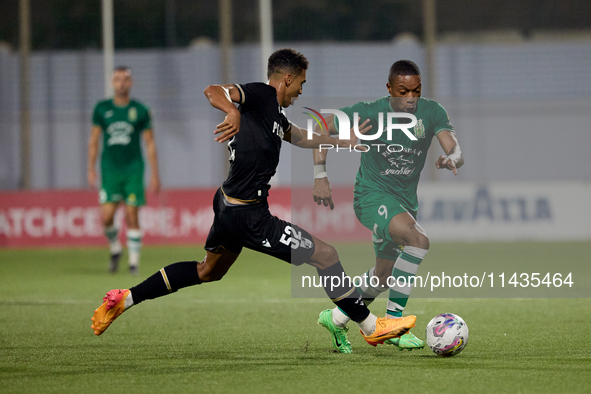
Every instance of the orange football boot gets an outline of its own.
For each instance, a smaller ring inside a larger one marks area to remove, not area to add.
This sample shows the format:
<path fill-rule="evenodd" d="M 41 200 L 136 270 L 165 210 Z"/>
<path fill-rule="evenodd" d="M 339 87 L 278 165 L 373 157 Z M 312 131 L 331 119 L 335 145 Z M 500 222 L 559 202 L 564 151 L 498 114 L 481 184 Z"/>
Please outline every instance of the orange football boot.
<path fill-rule="evenodd" d="M 126 289 L 115 289 L 106 293 L 106 295 L 103 299 L 103 304 L 96 309 L 92 318 L 91 319 L 93 322 L 91 326 L 95 335 L 101 335 L 119 315 L 125 311 L 125 300 L 130 291 Z"/>
<path fill-rule="evenodd" d="M 375 347 L 380 344 L 389 339 L 398 338 L 406 333 L 415 326 L 416 316 L 411 315 L 398 319 L 389 319 L 385 317 L 378 317 L 376 323 L 376 329 L 373 334 L 366 336 L 362 334 L 367 343 Z"/>

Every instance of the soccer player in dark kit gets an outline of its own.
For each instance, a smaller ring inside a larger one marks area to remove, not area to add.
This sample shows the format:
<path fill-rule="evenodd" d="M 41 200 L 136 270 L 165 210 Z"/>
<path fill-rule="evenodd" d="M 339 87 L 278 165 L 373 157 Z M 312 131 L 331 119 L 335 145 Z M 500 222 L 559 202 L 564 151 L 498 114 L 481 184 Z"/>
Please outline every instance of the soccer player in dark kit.
<path fill-rule="evenodd" d="M 399 337 L 414 327 L 416 316 L 407 316 L 402 319 L 379 318 L 370 313 L 352 284 L 344 279 L 338 287 L 331 287 L 331 277 L 343 278 L 345 274 L 335 249 L 297 226 L 271 215 L 267 201 L 270 178 L 275 174 L 283 139 L 301 148 L 316 148 L 321 144 L 331 144 L 346 147 L 355 144 L 356 138 L 341 140 L 324 135 L 314 135 L 312 139 L 305 138 L 304 130 L 289 122 L 283 112 L 302 92 L 309 61 L 302 55 L 291 49 L 281 49 L 271 55 L 268 62 L 268 83 L 256 83 L 208 86 L 204 92 L 212 106 L 226 113 L 225 120 L 215 129 L 216 141 L 222 143 L 228 141 L 231 165 L 228 177 L 215 194 L 213 204 L 215 216 L 205 245 L 206 255 L 204 261 L 186 261 L 168 265 L 138 285 L 127 290 L 117 289 L 108 292 L 102 305 L 95 310 L 92 327 L 96 335 L 101 335 L 118 316 L 132 306 L 147 300 L 167 295 L 185 287 L 220 280 L 237 259 L 243 247 L 267 254 L 292 264 L 299 265 L 306 263 L 316 267 L 327 294 L 331 300 L 359 325 L 362 335 L 369 344 L 375 346 L 389 339 Z M 364 133 L 369 130 L 366 123 L 360 126 Z M 234 103 L 240 104 L 238 110 Z"/>

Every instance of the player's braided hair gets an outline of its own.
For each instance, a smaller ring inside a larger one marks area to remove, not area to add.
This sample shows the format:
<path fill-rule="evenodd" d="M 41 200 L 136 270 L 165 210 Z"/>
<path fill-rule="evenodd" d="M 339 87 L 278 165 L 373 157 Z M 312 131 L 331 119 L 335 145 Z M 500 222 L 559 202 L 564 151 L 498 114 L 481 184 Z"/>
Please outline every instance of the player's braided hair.
<path fill-rule="evenodd" d="M 392 64 L 391 68 L 390 68 L 388 80 L 392 81 L 395 76 L 408 75 L 416 75 L 420 76 L 420 71 L 418 66 L 413 62 L 409 60 L 399 60 Z"/>
<path fill-rule="evenodd" d="M 268 68 L 267 75 L 268 77 L 277 72 L 289 72 L 297 75 L 301 74 L 303 70 L 307 70 L 309 62 L 303 54 L 299 53 L 292 49 L 288 48 L 284 48 L 276 51 L 268 58 Z"/>

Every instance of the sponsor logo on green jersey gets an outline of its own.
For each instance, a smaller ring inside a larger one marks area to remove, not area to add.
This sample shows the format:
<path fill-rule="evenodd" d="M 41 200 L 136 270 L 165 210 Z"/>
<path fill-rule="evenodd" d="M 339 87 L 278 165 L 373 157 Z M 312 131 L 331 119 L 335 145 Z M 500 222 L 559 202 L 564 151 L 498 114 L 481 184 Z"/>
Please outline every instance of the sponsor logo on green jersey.
<path fill-rule="evenodd" d="M 422 119 L 417 119 L 417 125 L 413 128 L 413 132 L 416 137 L 419 138 L 425 138 L 425 128 L 422 122 Z"/>
<path fill-rule="evenodd" d="M 109 125 L 106 131 L 109 137 L 106 144 L 110 146 L 115 145 L 128 145 L 131 140 L 131 135 L 134 130 L 133 126 L 127 122 L 123 121 L 118 121 Z"/>
<path fill-rule="evenodd" d="M 137 109 L 138 108 L 132 107 L 128 109 L 128 118 L 129 122 L 134 122 L 136 121 L 138 116 Z"/>

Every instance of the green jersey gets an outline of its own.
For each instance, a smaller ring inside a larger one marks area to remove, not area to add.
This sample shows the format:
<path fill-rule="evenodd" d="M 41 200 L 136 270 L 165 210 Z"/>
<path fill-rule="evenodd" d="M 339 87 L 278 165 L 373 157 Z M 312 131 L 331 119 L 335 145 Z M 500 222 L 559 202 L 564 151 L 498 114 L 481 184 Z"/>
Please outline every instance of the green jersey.
<path fill-rule="evenodd" d="M 112 98 L 97 103 L 93 113 L 93 125 L 101 127 L 103 134 L 103 147 L 101 159 L 101 167 L 103 175 L 108 172 L 125 173 L 143 172 L 144 164 L 141 149 L 141 142 L 140 135 L 144 130 L 152 128 L 149 107 L 132 98 L 127 106 L 121 107 L 114 104 Z"/>
<path fill-rule="evenodd" d="M 408 129 L 418 140 L 411 140 L 401 129 L 394 129 L 390 140 L 388 140 L 386 131 L 387 117 L 388 112 L 397 112 L 392 109 L 389 95 L 370 102 L 360 102 L 348 107 L 340 108 L 349 118 L 352 125 L 355 111 L 359 116 L 359 124 L 369 118 L 372 128 L 367 135 L 375 134 L 372 130 L 378 130 L 379 115 L 383 117 L 384 130 L 378 139 L 369 141 L 362 141 L 362 143 L 370 146 L 370 150 L 361 154 L 360 167 L 357 174 L 355 184 L 355 196 L 362 196 L 378 191 L 394 194 L 407 210 L 414 211 L 418 210 L 417 190 L 420 174 L 425 164 L 427 153 L 433 137 L 443 130 L 454 131 L 446 111 L 438 102 L 423 98 L 418 99 L 416 113 L 417 125 Z M 408 119 L 401 120 L 395 123 L 405 123 Z M 334 125 L 338 127 L 336 116 Z"/>

